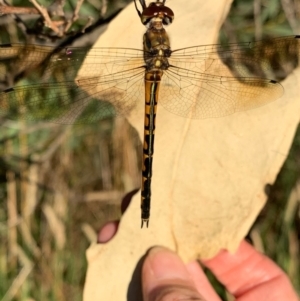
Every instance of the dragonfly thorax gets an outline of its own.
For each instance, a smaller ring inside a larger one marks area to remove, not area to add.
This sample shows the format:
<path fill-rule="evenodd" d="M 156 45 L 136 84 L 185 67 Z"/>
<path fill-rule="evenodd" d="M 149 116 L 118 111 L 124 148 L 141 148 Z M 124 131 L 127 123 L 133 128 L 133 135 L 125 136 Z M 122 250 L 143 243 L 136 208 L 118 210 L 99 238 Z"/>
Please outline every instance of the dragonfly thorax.
<path fill-rule="evenodd" d="M 171 53 L 169 38 L 164 28 L 158 29 L 159 28 L 149 27 L 145 34 L 143 38 L 144 54 L 144 58 L 146 65 L 147 71 L 154 70 L 166 70 L 169 66 L 168 58 L 170 57 Z"/>

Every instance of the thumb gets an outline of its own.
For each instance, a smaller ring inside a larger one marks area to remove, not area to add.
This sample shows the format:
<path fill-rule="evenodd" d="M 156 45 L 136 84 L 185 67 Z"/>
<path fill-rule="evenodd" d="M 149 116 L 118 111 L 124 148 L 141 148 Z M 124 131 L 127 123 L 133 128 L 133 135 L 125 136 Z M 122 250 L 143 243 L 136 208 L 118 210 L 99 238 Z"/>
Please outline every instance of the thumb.
<path fill-rule="evenodd" d="M 142 269 L 142 278 L 143 300 L 146 301 L 160 301 L 183 300 L 205 300 L 198 292 L 194 284 L 194 282 L 185 265 L 175 253 L 167 249 L 160 247 L 154 247 L 149 252 L 145 259 Z"/>

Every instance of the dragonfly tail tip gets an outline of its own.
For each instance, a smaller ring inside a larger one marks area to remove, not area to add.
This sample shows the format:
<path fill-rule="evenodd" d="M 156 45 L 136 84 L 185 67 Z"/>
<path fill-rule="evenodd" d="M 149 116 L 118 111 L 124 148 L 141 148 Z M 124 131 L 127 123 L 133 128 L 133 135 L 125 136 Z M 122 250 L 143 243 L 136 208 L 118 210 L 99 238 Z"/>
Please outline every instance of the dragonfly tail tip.
<path fill-rule="evenodd" d="M 149 224 L 149 219 L 142 219 L 141 223 L 141 227 L 142 229 L 145 223 L 146 227 L 147 229 Z"/>

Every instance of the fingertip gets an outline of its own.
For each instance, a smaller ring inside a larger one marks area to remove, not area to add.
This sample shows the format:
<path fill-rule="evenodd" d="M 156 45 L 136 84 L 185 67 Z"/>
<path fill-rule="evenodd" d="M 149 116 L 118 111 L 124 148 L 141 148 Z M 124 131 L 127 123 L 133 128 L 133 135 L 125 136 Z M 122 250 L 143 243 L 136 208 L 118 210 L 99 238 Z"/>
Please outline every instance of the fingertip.
<path fill-rule="evenodd" d="M 97 242 L 100 243 L 105 243 L 111 240 L 117 232 L 119 224 L 119 221 L 114 221 L 106 224 L 102 227 L 98 234 L 98 237 Z"/>
<path fill-rule="evenodd" d="M 146 286 L 146 290 L 150 290 L 159 282 L 171 279 L 184 279 L 189 276 L 187 271 L 183 263 L 179 257 L 172 251 L 166 248 L 162 247 L 154 247 L 149 251 L 144 263 L 142 274 L 143 280 Z"/>
<path fill-rule="evenodd" d="M 185 265 L 178 255 L 172 251 L 163 247 L 153 247 L 148 253 L 145 259 L 142 269 L 142 279 L 143 297 L 145 301 L 154 300 L 203 300 L 203 298 L 197 290 L 193 279 Z"/>

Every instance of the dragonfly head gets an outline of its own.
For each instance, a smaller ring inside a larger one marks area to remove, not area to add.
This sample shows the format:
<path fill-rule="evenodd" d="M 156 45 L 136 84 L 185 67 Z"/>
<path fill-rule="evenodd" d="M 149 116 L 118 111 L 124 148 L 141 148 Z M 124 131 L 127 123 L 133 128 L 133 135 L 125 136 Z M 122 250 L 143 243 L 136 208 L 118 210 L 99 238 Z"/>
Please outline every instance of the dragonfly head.
<path fill-rule="evenodd" d="M 154 18 L 156 20 L 160 19 L 163 25 L 168 25 L 172 23 L 174 18 L 174 14 L 172 10 L 168 7 L 164 5 L 165 1 L 161 2 L 157 0 L 157 2 L 153 2 L 148 5 L 148 7 L 143 7 L 143 11 L 140 15 L 141 21 L 144 25 L 148 25 Z"/>

